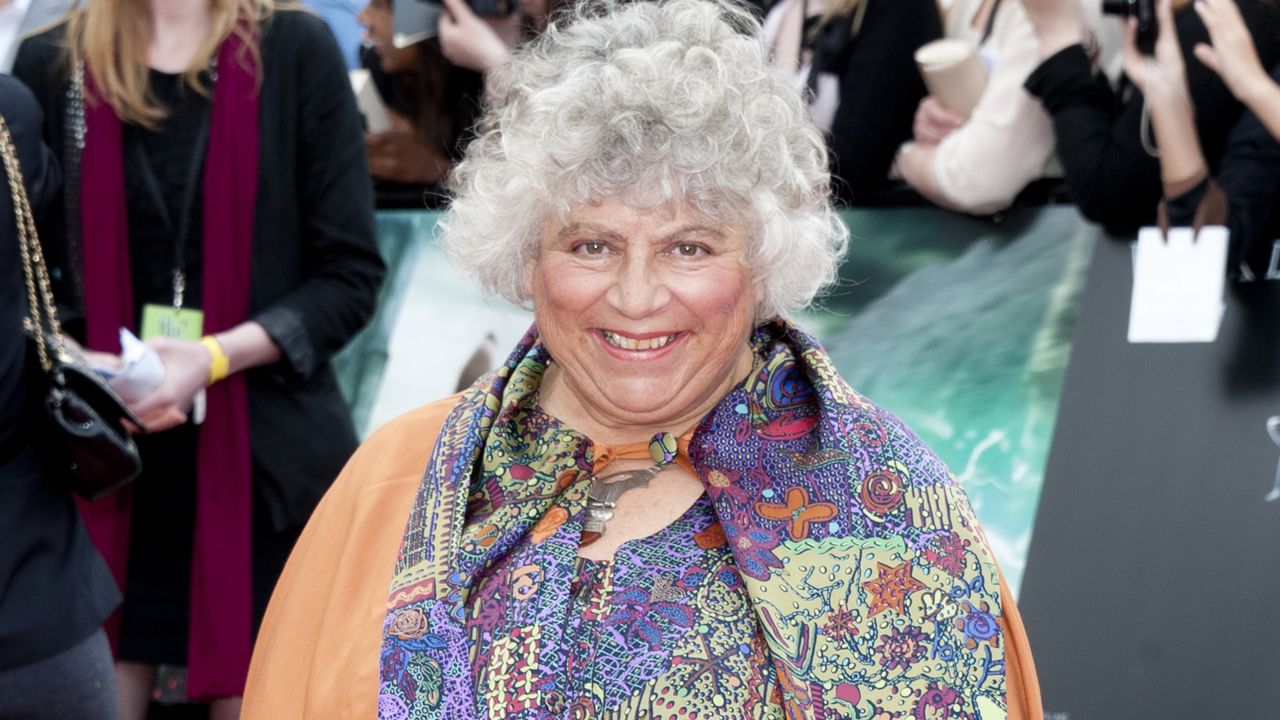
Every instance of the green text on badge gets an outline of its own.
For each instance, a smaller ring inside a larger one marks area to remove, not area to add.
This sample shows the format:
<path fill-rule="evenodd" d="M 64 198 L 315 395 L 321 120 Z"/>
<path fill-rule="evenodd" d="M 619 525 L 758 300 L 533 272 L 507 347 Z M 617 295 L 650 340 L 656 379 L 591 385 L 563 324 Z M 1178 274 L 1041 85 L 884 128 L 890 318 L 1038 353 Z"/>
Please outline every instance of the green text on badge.
<path fill-rule="evenodd" d="M 155 304 L 146 304 L 143 309 L 142 324 L 140 336 L 143 341 L 159 337 L 189 341 L 199 341 L 203 335 L 203 311 L 193 309 L 178 309 L 171 306 Z"/>

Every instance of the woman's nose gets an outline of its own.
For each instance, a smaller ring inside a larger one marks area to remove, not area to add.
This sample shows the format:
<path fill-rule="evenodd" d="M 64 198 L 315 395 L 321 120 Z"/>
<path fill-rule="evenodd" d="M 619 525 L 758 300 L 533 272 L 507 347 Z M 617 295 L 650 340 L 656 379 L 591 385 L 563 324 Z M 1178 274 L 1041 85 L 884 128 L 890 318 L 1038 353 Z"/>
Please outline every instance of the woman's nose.
<path fill-rule="evenodd" d="M 625 317 L 636 319 L 644 318 L 659 310 L 669 302 L 671 294 L 653 257 L 636 253 L 628 253 L 624 260 L 618 267 L 616 277 L 608 295 L 609 302 Z"/>

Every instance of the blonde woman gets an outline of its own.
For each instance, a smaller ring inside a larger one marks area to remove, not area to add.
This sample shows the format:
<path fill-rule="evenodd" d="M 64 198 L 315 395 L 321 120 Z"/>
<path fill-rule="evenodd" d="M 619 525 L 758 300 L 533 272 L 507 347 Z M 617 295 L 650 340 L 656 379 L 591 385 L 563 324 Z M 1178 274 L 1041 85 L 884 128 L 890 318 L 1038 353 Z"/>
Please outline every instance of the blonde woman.
<path fill-rule="evenodd" d="M 81 508 L 90 531 L 125 592 L 122 614 L 109 627 L 117 642 L 122 718 L 144 717 L 156 664 L 186 665 L 190 698 L 212 701 L 212 718 L 236 717 L 256 625 L 294 537 L 357 441 L 327 360 L 367 320 L 383 270 L 374 245 L 370 186 L 359 122 L 337 43 L 319 18 L 263 0 L 93 0 L 66 22 L 23 43 L 14 72 L 32 88 L 46 111 L 46 140 L 61 156 L 66 179 L 61 227 L 50 228 L 67 332 L 78 336 L 99 364 L 111 365 L 120 351 L 120 327 L 136 331 L 159 355 L 165 370 L 161 383 L 127 398 L 148 431 L 139 438 L 145 471 L 128 490 Z"/>

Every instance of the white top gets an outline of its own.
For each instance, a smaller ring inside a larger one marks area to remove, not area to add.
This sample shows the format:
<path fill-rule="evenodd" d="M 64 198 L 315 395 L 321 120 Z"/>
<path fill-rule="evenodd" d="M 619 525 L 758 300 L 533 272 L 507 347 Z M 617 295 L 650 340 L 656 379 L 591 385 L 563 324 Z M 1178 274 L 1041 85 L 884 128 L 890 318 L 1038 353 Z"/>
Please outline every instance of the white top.
<path fill-rule="evenodd" d="M 20 42 L 20 32 L 32 0 L 13 0 L 9 4 L 0 9 L 0 72 L 7 73 L 11 72 L 17 49 Z"/>
<path fill-rule="evenodd" d="M 1019 192 L 1029 183 L 1041 177 L 1061 175 L 1054 162 L 1055 138 L 1050 118 L 1039 102 L 1022 88 L 1025 80 L 1041 62 L 1039 41 L 1020 1 L 1003 0 L 998 8 L 991 34 L 979 49 L 991 75 L 981 98 L 966 124 L 947 137 L 937 148 L 933 169 L 936 189 L 953 205 L 973 214 L 993 213 L 1009 207 Z M 983 0 L 955 0 L 948 16 L 947 37 L 980 41 L 984 28 L 973 28 L 973 19 Z M 1102 65 L 1107 68 L 1119 48 L 1103 39 L 1114 35 L 1104 30 L 1095 0 L 1066 0 L 1080 2 L 1091 30 L 1104 43 Z"/>

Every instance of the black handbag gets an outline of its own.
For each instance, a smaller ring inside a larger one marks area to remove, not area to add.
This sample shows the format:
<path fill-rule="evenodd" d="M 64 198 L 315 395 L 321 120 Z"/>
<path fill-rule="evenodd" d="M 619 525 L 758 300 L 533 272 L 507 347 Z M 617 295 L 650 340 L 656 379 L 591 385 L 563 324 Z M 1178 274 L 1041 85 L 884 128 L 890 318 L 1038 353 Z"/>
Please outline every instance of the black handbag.
<path fill-rule="evenodd" d="M 0 116 L 0 148 L 12 198 L 28 297 L 29 308 L 24 327 L 44 380 L 44 407 L 48 422 L 40 437 L 52 474 L 76 493 L 89 500 L 105 496 L 135 478 L 141 472 L 141 461 L 138 450 L 125 424 L 129 421 L 141 429 L 143 425 L 100 377 L 66 346 L 60 331 L 48 276 L 11 134 L 5 121 Z"/>

